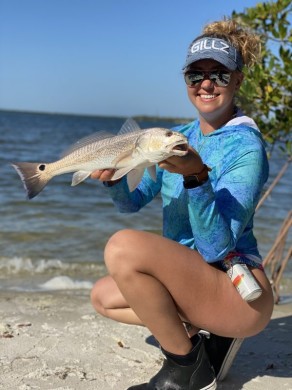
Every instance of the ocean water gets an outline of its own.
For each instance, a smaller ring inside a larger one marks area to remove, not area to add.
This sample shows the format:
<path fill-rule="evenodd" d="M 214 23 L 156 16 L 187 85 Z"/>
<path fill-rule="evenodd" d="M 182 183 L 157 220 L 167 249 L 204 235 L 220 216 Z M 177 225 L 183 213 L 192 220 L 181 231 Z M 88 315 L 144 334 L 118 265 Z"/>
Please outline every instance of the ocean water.
<path fill-rule="evenodd" d="M 161 205 L 159 197 L 138 213 L 128 215 L 117 213 L 103 185 L 97 181 L 89 179 L 75 187 L 70 187 L 72 174 L 55 177 L 43 191 L 33 200 L 27 200 L 20 178 L 11 166 L 12 161 L 55 161 L 65 149 L 80 138 L 100 130 L 107 130 L 117 133 L 126 118 L 110 117 L 97 117 L 51 114 L 44 114 L 0 111 L 0 290 L 25 290 L 29 291 L 71 289 L 89 289 L 94 281 L 106 273 L 103 263 L 103 252 L 106 242 L 113 233 L 126 227 L 160 233 L 162 225 L 161 214 Z M 255 231 L 262 255 L 265 256 L 271 248 L 282 222 L 291 208 L 292 171 L 290 166 L 278 185 L 256 214 L 255 221 Z M 285 162 L 283 156 L 276 154 L 271 160 L 269 185 Z M 166 120 L 138 121 L 142 128 L 157 126 L 172 127 L 174 123 Z M 285 275 L 292 278 L 292 267 L 289 263 Z M 290 233 L 287 246 L 292 241 Z"/>

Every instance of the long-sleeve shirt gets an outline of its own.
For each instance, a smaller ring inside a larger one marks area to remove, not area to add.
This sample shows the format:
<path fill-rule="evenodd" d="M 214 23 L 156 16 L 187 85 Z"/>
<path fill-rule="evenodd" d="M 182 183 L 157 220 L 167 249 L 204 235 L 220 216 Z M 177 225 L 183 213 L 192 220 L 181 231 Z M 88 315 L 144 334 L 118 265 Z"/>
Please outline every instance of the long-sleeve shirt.
<path fill-rule="evenodd" d="M 182 133 L 187 136 L 189 144 L 199 153 L 204 163 L 213 170 L 209 174 L 209 180 L 199 187 L 192 189 L 184 189 L 183 184 L 183 176 L 157 168 L 157 179 L 155 183 L 146 172 L 136 190 L 129 192 L 125 177 L 116 185 L 109 187 L 110 195 L 120 212 L 136 212 L 151 201 L 160 191 L 163 209 L 163 235 L 184 245 L 197 250 L 207 262 L 213 262 L 224 259 L 228 253 L 233 252 L 250 255 L 261 261 L 253 231 L 253 220 L 255 208 L 259 200 L 264 185 L 267 180 L 269 170 L 265 147 L 261 134 L 254 121 L 240 112 L 236 117 L 220 128 L 206 135 L 201 132 L 199 120 L 196 120 L 188 124 L 179 126 L 173 129 Z"/>

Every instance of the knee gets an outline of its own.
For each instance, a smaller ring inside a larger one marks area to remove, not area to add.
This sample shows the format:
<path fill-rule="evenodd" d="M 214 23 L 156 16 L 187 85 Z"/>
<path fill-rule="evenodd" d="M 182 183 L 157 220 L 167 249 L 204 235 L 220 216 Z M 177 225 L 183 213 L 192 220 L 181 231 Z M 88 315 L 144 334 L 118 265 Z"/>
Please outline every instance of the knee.
<path fill-rule="evenodd" d="M 91 299 L 91 303 L 95 310 L 100 314 L 105 317 L 108 317 L 105 299 L 105 290 L 103 285 L 103 281 L 102 279 L 97 282 L 96 282 L 91 291 L 90 297 Z"/>
<path fill-rule="evenodd" d="M 133 244 L 133 236 L 135 232 L 129 229 L 126 230 L 122 230 L 114 234 L 108 241 L 105 248 L 104 255 L 105 262 L 108 270 L 111 275 L 115 274 L 118 271 L 125 270 L 125 265 L 130 266 L 130 252 L 134 251 Z M 123 261 L 123 267 L 120 266 Z M 127 261 L 125 262 L 125 258 Z M 132 241 L 132 243 L 129 242 Z"/>

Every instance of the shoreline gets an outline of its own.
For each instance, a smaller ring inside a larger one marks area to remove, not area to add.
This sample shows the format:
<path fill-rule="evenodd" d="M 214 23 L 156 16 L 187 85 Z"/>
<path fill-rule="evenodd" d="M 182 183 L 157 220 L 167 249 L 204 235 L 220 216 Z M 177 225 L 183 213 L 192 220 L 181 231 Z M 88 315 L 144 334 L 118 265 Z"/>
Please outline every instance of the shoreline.
<path fill-rule="evenodd" d="M 89 290 L 67 291 L 29 293 L 19 292 L 0 292 L 0 389 L 11 390 L 89 390 L 93 389 L 104 390 L 125 390 L 131 385 L 147 382 L 159 369 L 163 360 L 159 349 L 150 341 L 154 340 L 146 328 L 121 324 L 102 317 L 95 313 L 90 303 Z M 282 296 L 282 303 L 275 305 L 272 319 L 266 329 L 258 335 L 245 340 L 225 380 L 218 383 L 218 390 L 257 390 L 292 389 L 292 356 L 291 349 L 292 319 L 292 296 L 287 294 Z"/>

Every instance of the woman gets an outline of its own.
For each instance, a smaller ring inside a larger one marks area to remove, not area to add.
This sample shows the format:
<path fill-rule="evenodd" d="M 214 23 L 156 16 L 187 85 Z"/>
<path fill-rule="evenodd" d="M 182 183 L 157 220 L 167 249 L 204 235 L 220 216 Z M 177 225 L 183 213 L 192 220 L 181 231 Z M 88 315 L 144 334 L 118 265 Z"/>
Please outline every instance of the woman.
<path fill-rule="evenodd" d="M 250 67 L 259 58 L 260 42 L 257 36 L 240 28 L 232 19 L 208 24 L 201 35 L 191 43 L 183 70 L 189 99 L 198 111 L 199 119 L 175 129 L 188 136 L 189 150 L 185 157 L 172 157 L 159 164 L 158 179 L 155 184 L 146 174 L 136 190 L 130 194 L 124 177 L 120 182 L 108 183 L 108 188 L 113 200 L 121 212 L 136 212 L 160 192 L 163 200 L 163 237 L 148 232 L 129 230 L 120 231 L 111 237 L 105 248 L 105 261 L 110 275 L 97 282 L 92 291 L 92 304 L 102 315 L 121 322 L 146 326 L 158 341 L 165 356 L 163 367 L 148 383 L 131 387 L 129 389 L 184 390 L 216 389 L 216 378 L 223 379 L 243 338 L 257 334 L 266 326 L 270 319 L 273 307 L 273 299 L 270 285 L 261 265 L 261 259 L 252 230 L 254 210 L 268 176 L 268 165 L 262 138 L 254 121 L 245 115 L 235 106 L 234 98 L 243 80 L 243 65 Z M 235 259 L 247 265 L 262 290 L 260 297 L 251 302 L 245 301 L 234 286 L 226 272 L 226 259 Z M 91 177 L 107 182 L 113 175 L 112 170 L 96 171 Z M 202 335 L 202 329 L 212 335 L 209 340 Z"/>

